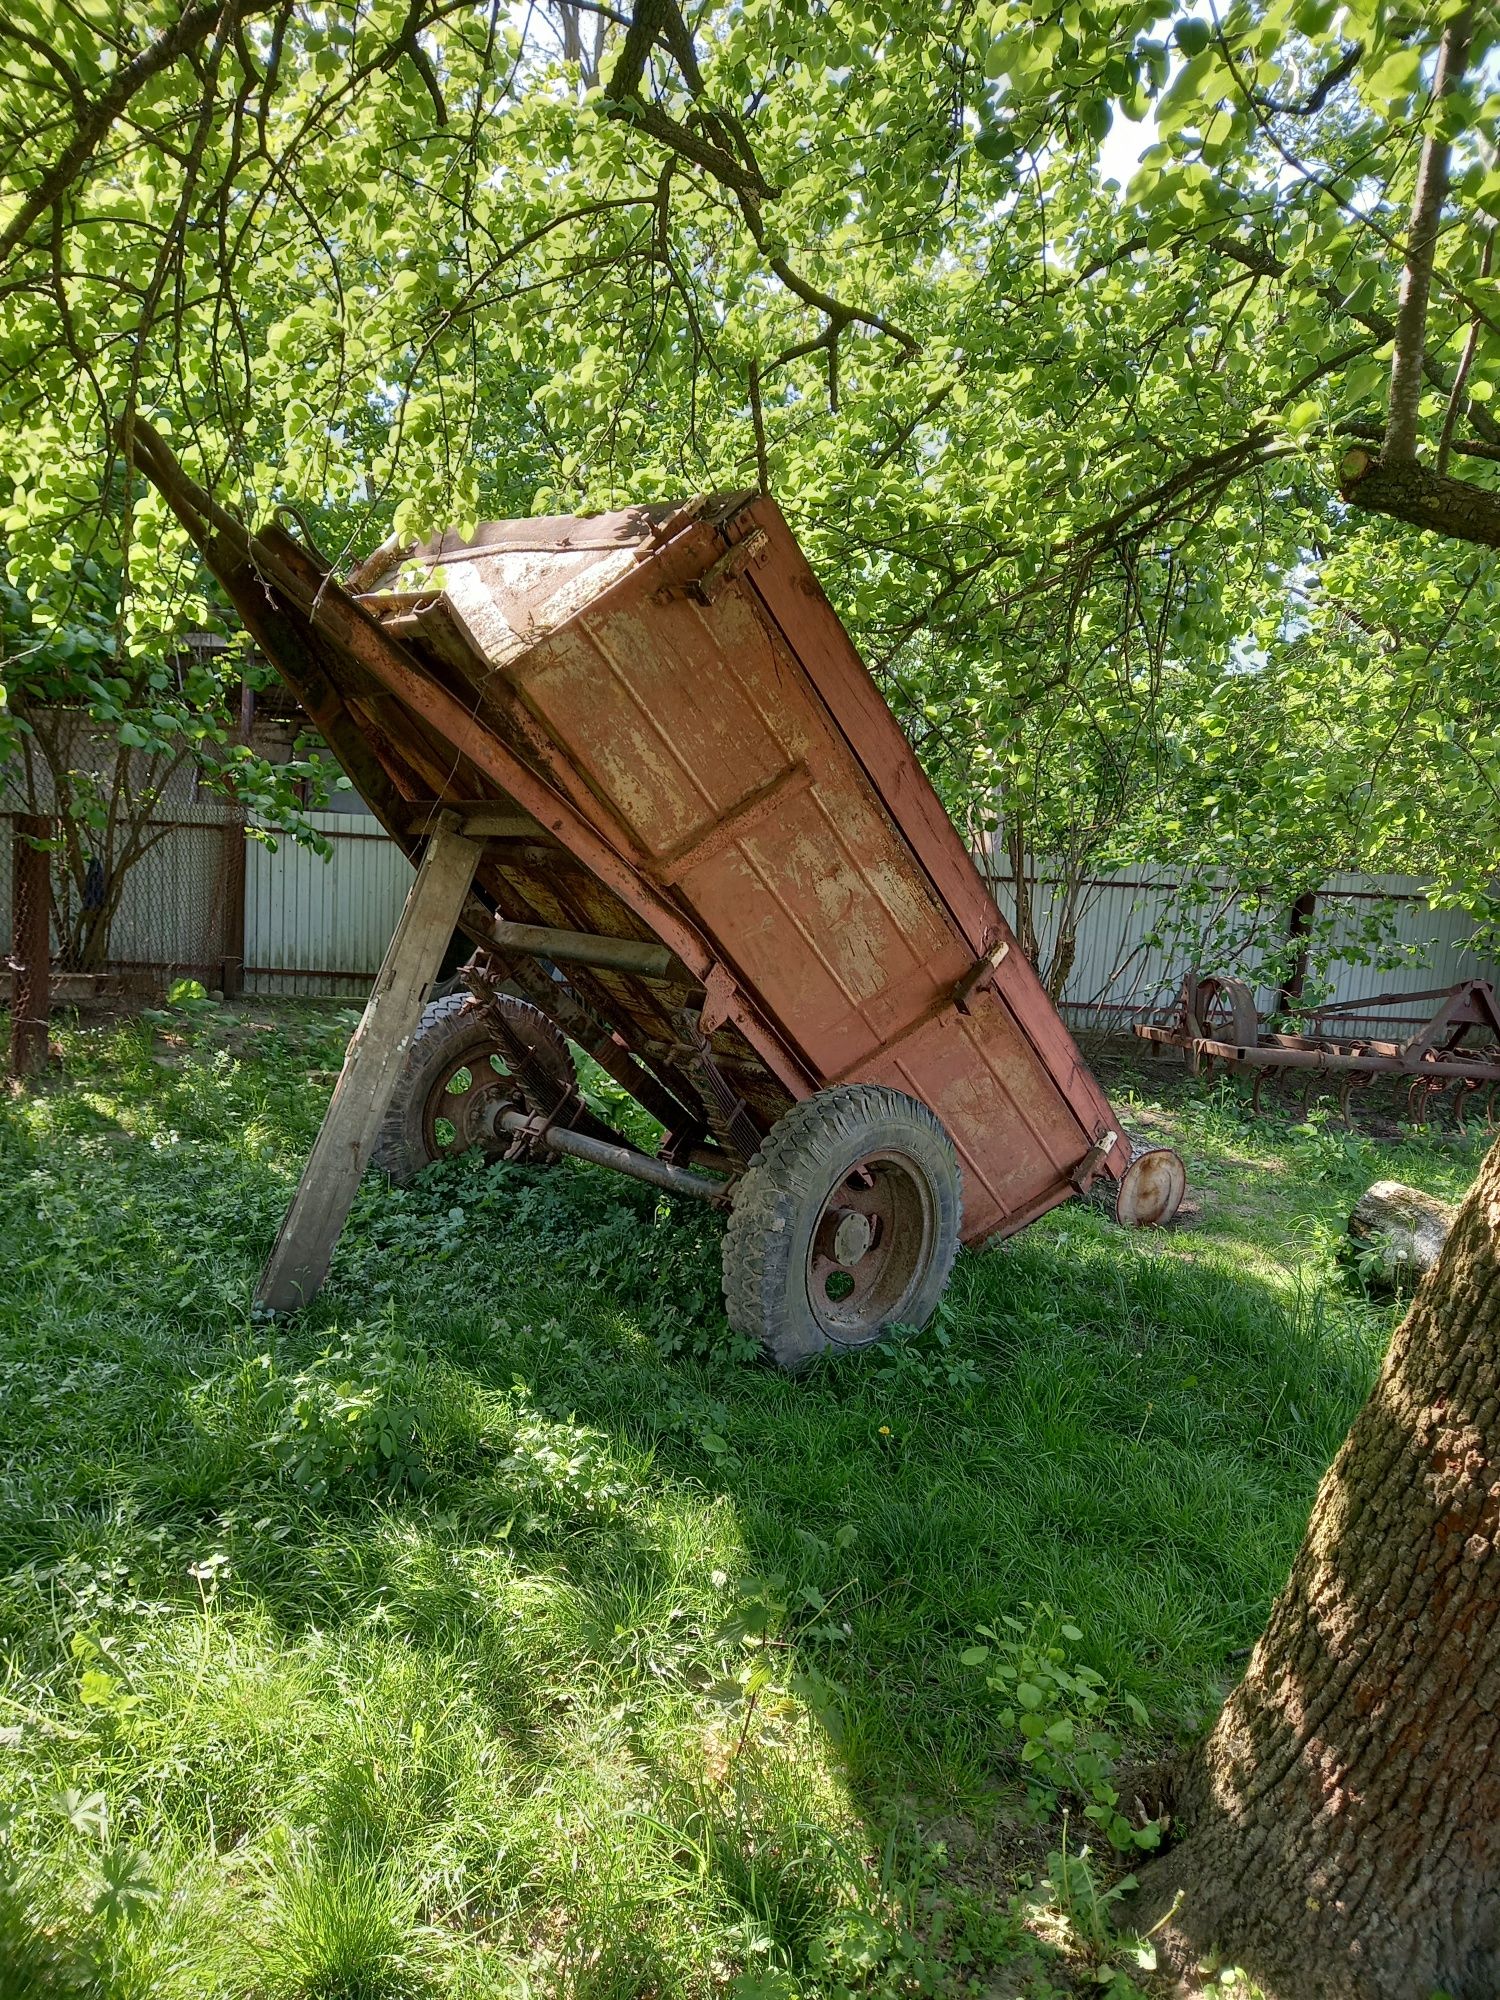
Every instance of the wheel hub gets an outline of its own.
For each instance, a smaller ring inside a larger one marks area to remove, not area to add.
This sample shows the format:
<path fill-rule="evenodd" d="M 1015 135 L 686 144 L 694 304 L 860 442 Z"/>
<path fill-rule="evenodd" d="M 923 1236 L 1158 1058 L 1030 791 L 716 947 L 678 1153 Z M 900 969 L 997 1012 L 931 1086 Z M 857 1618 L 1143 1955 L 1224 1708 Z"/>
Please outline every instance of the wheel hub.
<path fill-rule="evenodd" d="M 875 1153 L 860 1161 L 829 1194 L 812 1233 L 807 1264 L 808 1297 L 815 1316 L 829 1339 L 844 1345 L 860 1345 L 874 1339 L 892 1322 L 899 1322 L 925 1271 L 937 1223 L 925 1178 L 903 1154 Z"/>
<path fill-rule="evenodd" d="M 424 1107 L 423 1132 L 430 1157 L 446 1157 L 477 1146 L 494 1155 L 506 1142 L 496 1138 L 498 1113 L 521 1096 L 517 1081 L 504 1066 L 504 1058 L 496 1052 L 488 1051 L 470 1055 L 451 1066 L 433 1082 Z"/>
<path fill-rule="evenodd" d="M 841 1212 L 835 1211 L 838 1216 L 837 1226 L 833 1235 L 832 1250 L 834 1261 L 845 1269 L 855 1267 L 872 1247 L 878 1233 L 879 1217 L 847 1208 Z"/>
<path fill-rule="evenodd" d="M 505 1005 L 504 1028 L 519 1047 L 507 1048 L 500 1034 L 493 1031 L 459 1051 L 432 1081 L 423 1108 L 423 1134 L 429 1157 L 445 1157 L 476 1147 L 492 1160 L 516 1147 L 498 1124 L 502 1113 L 511 1107 L 550 1116 L 560 1109 L 575 1087 L 571 1071 L 561 1075 L 558 1058 L 532 1009 L 506 1003 L 503 996 L 490 999 L 489 1006 Z"/>

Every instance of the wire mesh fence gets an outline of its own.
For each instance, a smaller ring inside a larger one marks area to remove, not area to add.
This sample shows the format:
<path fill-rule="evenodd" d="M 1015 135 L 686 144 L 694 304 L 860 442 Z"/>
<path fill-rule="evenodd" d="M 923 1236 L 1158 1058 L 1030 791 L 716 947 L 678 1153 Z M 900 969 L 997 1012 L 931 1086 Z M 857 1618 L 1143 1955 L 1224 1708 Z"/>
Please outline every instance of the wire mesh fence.
<path fill-rule="evenodd" d="M 18 816 L 7 846 L 10 852 L 11 948 L 9 958 L 12 992 L 10 1036 L 10 1068 L 17 1077 L 33 1076 L 43 1068 L 47 1058 L 50 1005 L 50 945 L 49 842 L 54 823 L 43 815 Z"/>

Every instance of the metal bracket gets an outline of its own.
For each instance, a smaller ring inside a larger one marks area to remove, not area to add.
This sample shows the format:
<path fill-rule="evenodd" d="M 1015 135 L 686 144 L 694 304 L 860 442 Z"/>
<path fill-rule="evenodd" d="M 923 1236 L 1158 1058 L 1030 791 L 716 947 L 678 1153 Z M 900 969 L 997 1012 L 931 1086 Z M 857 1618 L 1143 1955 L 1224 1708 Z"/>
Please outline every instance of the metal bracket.
<path fill-rule="evenodd" d="M 709 605 L 769 547 L 769 536 L 764 529 L 757 527 L 717 559 L 697 578 L 676 586 L 668 586 L 656 593 L 656 601 L 665 602 L 684 597 Z"/>
<path fill-rule="evenodd" d="M 1122 1136 L 1112 1128 L 1106 1127 L 1104 1131 L 1096 1137 L 1087 1153 L 1070 1174 L 1071 1183 L 1080 1193 L 1086 1191 L 1100 1165 Z"/>
<path fill-rule="evenodd" d="M 994 972 L 1009 953 L 1009 941 L 997 940 L 953 988 L 952 1003 L 959 1012 L 967 1014 L 969 1010 L 968 1003 L 975 992 Z"/>
<path fill-rule="evenodd" d="M 736 982 L 724 966 L 716 962 L 710 969 L 704 983 L 705 995 L 698 1025 L 703 1036 L 709 1036 L 728 1019 L 738 994 Z"/>

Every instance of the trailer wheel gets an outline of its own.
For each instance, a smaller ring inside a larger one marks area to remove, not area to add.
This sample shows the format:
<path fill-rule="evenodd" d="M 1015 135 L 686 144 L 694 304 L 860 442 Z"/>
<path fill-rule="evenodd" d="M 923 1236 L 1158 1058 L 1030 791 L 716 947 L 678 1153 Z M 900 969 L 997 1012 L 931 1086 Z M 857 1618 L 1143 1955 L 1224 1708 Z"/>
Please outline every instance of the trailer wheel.
<path fill-rule="evenodd" d="M 372 1161 L 397 1185 L 404 1185 L 429 1163 L 480 1146 L 490 1158 L 501 1155 L 509 1141 L 495 1137 L 489 1115 L 498 1101 L 512 1102 L 526 1095 L 487 1021 L 487 1007 L 463 989 L 428 1002 L 409 1044 L 396 1090 L 376 1143 Z M 508 1024 L 557 1085 L 557 1098 L 577 1085 L 572 1057 L 562 1032 L 539 1008 L 504 993 L 489 1003 L 501 1009 Z M 536 1104 L 527 1100 L 527 1110 L 549 1113 L 557 1103 Z"/>
<path fill-rule="evenodd" d="M 728 1319 L 737 1332 L 761 1340 L 783 1368 L 795 1372 L 823 1350 L 866 1346 L 893 1324 L 920 1325 L 932 1314 L 946 1285 L 957 1251 L 962 1209 L 961 1179 L 954 1147 L 940 1121 L 923 1103 L 894 1090 L 870 1084 L 827 1088 L 793 1107 L 767 1136 L 736 1189 L 723 1247 L 723 1286 Z"/>

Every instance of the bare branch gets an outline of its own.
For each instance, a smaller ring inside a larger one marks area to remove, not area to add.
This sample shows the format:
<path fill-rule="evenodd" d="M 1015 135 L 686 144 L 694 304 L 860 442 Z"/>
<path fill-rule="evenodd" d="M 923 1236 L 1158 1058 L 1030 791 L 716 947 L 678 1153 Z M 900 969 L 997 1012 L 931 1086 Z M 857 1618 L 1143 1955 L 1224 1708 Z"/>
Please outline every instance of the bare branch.
<path fill-rule="evenodd" d="M 1440 42 L 1432 92 L 1434 126 L 1425 137 L 1417 172 L 1405 258 L 1401 280 L 1389 390 L 1386 438 L 1382 457 L 1387 468 L 1415 462 L 1426 337 L 1426 327 L 1436 245 L 1447 188 L 1451 145 L 1444 120 L 1444 104 L 1463 79 L 1472 31 L 1472 12 L 1466 6 L 1449 19 Z"/>

